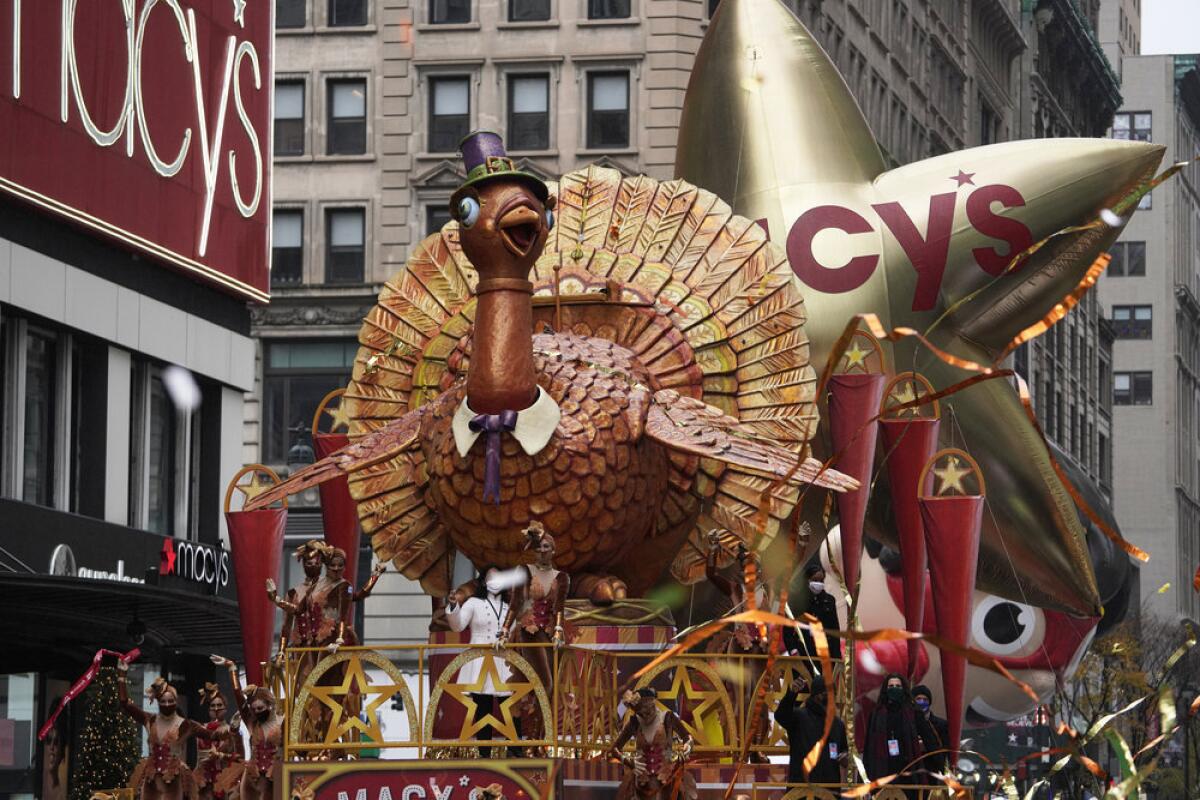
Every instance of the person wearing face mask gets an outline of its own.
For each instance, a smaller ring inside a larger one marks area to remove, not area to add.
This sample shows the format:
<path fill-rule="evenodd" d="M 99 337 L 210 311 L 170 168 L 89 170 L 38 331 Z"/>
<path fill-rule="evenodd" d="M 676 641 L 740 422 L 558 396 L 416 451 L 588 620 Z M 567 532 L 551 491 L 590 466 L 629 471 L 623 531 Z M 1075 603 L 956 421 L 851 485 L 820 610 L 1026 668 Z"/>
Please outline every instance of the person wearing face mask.
<path fill-rule="evenodd" d="M 625 774 L 617 793 L 617 800 L 666 800 L 670 798 L 697 800 L 698 790 L 694 775 L 686 769 L 693 742 L 691 737 L 678 716 L 658 703 L 656 690 L 648 686 L 634 691 L 626 691 L 621 701 L 632 711 L 612 745 L 608 755 L 620 761 L 625 768 Z M 633 738 L 635 747 L 632 754 L 625 754 L 622 749 Z M 675 742 L 681 743 L 681 749 L 676 749 Z"/>
<path fill-rule="evenodd" d="M 218 780 L 216 788 L 229 794 L 236 790 L 239 794 L 239 800 L 274 800 L 274 787 L 282 781 L 282 754 L 283 716 L 278 713 L 276 700 L 272 692 L 265 687 L 250 685 L 242 687 L 234 661 L 214 654 L 210 658 L 214 664 L 227 667 L 242 722 L 250 733 L 250 757 L 245 761 L 227 768 Z"/>
<path fill-rule="evenodd" d="M 808 592 L 808 605 L 802 612 L 810 614 L 818 620 L 825 630 L 841 630 L 841 624 L 838 614 L 836 599 L 825 590 L 825 572 L 818 561 L 807 566 L 805 570 Z M 801 630 L 799 655 L 806 657 L 814 667 L 820 662 L 812 634 L 806 629 Z M 831 659 L 836 662 L 842 659 L 841 640 L 830 636 L 827 640 Z"/>
<path fill-rule="evenodd" d="M 220 736 L 205 735 L 197 738 L 197 763 L 193 772 L 199 791 L 199 800 L 222 800 L 227 793 L 217 786 L 221 772 L 243 759 L 242 742 L 236 734 L 230 735 L 230 724 L 225 720 L 226 700 L 219 687 L 215 683 L 207 682 L 199 692 L 202 705 L 207 707 L 210 720 L 204 727 L 211 732 L 220 731 Z"/>
<path fill-rule="evenodd" d="M 449 597 L 445 609 L 447 623 L 456 633 L 469 629 L 471 645 L 493 645 L 499 641 L 502 624 L 509 611 L 509 591 L 506 587 L 505 575 L 498 568 L 489 565 L 480 570 L 477 578 L 474 582 L 458 589 Z M 478 721 L 497 712 L 497 697 L 509 696 L 511 691 L 498 691 L 489 675 L 484 682 L 481 693 L 471 693 L 476 705 L 474 720 Z M 482 658 L 466 662 L 459 670 L 456 683 L 470 685 L 478 683 L 483 664 Z M 497 658 L 496 665 L 501 683 L 507 683 L 511 674 L 506 663 Z M 478 732 L 477 739 L 490 740 L 493 735 L 492 725 L 486 725 Z M 479 750 L 481 758 L 490 758 L 492 748 L 481 746 Z"/>
<path fill-rule="evenodd" d="M 792 682 L 777 706 L 774 716 L 776 722 L 787 734 L 789 745 L 789 765 L 787 783 L 792 784 L 811 783 L 840 785 L 842 781 L 842 766 L 849 760 L 845 725 L 835 713 L 826 742 L 813 769 L 805 776 L 803 766 L 804 758 L 820 740 L 824 731 L 828 694 L 825 678 L 817 673 L 809 685 L 800 677 Z M 808 698 L 802 702 L 797 697 L 805 691 L 809 692 Z"/>
<path fill-rule="evenodd" d="M 935 736 L 928 722 L 913 704 L 905 679 L 896 672 L 886 676 L 877 704 L 868 719 L 864 762 L 869 778 L 874 779 L 895 774 L 909 775 L 917 771 L 919 759 L 925 751 L 922 742 L 933 741 Z M 907 784 L 917 783 L 916 779 L 901 777 L 896 783 Z M 909 796 L 915 798 L 917 794 L 909 790 Z"/>
<path fill-rule="evenodd" d="M 186 795 L 194 799 L 198 792 L 194 776 L 183 761 L 186 740 L 192 736 L 222 737 L 221 731 L 209 731 L 199 723 L 183 716 L 177 709 L 177 691 L 161 676 L 155 679 L 145 694 L 158 704 L 158 713 L 148 713 L 130 700 L 127 685 L 128 662 L 118 660 L 118 697 L 122 710 L 147 730 L 149 755 L 136 766 L 128 782 L 142 800 L 180 800 Z"/>
<path fill-rule="evenodd" d="M 922 762 L 922 767 L 929 773 L 942 773 L 946 771 L 949 753 L 940 752 L 949 746 L 949 730 L 947 721 L 933 714 L 931 709 L 932 699 L 931 689 L 924 685 L 919 685 L 912 690 L 914 703 L 919 713 L 928 723 L 935 737 L 934 739 L 924 741 L 924 750 L 928 754 Z M 941 785 L 940 781 L 932 778 L 932 784 Z"/>

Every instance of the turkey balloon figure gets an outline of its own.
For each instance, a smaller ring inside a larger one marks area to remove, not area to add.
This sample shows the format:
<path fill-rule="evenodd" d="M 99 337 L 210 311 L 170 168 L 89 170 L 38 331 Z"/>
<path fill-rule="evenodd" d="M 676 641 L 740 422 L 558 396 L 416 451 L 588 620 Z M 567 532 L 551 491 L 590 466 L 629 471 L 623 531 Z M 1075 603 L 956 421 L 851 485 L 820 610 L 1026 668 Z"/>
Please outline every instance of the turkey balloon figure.
<path fill-rule="evenodd" d="M 416 247 L 405 268 L 388 282 L 360 332 L 360 350 L 346 395 L 353 444 L 294 475 L 259 504 L 346 473 L 364 531 L 371 535 L 376 554 L 437 596 L 448 591 L 454 550 L 478 564 L 514 565 L 521 560 L 525 528 L 536 519 L 556 538 L 556 563 L 572 575 L 572 592 L 601 604 L 648 589 L 670 565 L 678 579 L 697 581 L 704 571 L 704 531 L 720 526 L 764 547 L 794 508 L 802 482 L 840 491 L 858 487 L 855 481 L 794 453 L 816 430 L 815 374 L 808 362 L 804 306 L 784 256 L 751 221 L 735 216 L 716 196 L 681 181 L 661 182 L 592 167 L 566 175 L 556 187 L 516 168 L 496 134 L 472 133 L 460 145 L 469 177 L 450 199 L 454 221 Z M 759 515 L 760 495 L 785 476 L 789 482 L 775 489 L 765 515 Z"/>

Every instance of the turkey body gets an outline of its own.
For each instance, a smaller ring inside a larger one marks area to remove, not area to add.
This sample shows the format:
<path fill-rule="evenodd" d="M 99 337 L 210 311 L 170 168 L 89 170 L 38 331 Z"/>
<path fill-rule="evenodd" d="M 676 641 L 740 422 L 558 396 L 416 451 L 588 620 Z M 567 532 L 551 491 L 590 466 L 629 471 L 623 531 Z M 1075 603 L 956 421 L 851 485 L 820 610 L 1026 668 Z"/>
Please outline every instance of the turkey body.
<path fill-rule="evenodd" d="M 531 521 L 540 521 L 556 540 L 556 566 L 572 574 L 597 573 L 619 576 L 637 592 L 658 578 L 675 554 L 661 548 L 639 553 L 637 546 L 655 537 L 687 536 L 699 506 L 688 494 L 691 481 L 671 487 L 672 466 L 666 447 L 642 435 L 654 388 L 650 376 L 627 349 L 603 339 L 565 334 L 539 334 L 533 338 L 538 383 L 558 404 L 563 416 L 545 448 L 529 456 L 511 434 L 502 434 L 500 503 L 484 502 L 485 437 L 476 440 L 465 458 L 459 455 L 451 428 L 452 417 L 466 396 L 461 381 L 433 401 L 423 419 L 419 440 L 427 471 L 425 502 L 435 511 L 456 549 L 475 563 L 510 567 L 522 562 L 527 537 L 522 533 Z"/>

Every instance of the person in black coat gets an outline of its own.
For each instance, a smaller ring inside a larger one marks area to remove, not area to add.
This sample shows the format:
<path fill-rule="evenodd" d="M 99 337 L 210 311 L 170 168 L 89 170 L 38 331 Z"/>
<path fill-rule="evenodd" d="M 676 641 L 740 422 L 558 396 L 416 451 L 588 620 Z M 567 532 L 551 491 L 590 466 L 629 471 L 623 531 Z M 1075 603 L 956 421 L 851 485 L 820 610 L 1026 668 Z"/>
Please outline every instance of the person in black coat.
<path fill-rule="evenodd" d="M 787 783 L 799 783 L 842 784 L 842 766 L 848 758 L 846 730 L 842 720 L 835 715 L 825 746 L 820 753 L 819 759 L 807 778 L 804 776 L 803 763 L 805 756 L 820 739 L 823 732 L 826 712 L 827 692 L 824 678 L 818 674 L 812 679 L 809 697 L 802 704 L 797 701 L 797 695 L 805 689 L 802 677 L 794 680 L 780 701 L 774 715 L 776 722 L 788 735 L 790 757 Z"/>
<path fill-rule="evenodd" d="M 946 770 L 949 756 L 948 752 L 935 752 L 950 747 L 948 721 L 933 714 L 931 710 L 932 698 L 931 690 L 926 685 L 919 685 L 912 690 L 913 700 L 919 714 L 925 718 L 937 739 L 923 742 L 925 752 L 931 754 L 926 756 L 922 762 L 922 766 L 926 771 L 944 773 Z"/>
<path fill-rule="evenodd" d="M 866 745 L 864 749 L 864 761 L 869 778 L 874 779 L 900 773 L 911 775 L 919 769 L 919 760 L 925 751 L 923 742 L 936 741 L 936 735 L 925 716 L 914 706 L 904 677 L 892 672 L 885 679 L 877 704 L 868 718 Z M 918 782 L 913 778 L 902 778 L 896 783 L 911 784 Z"/>
<path fill-rule="evenodd" d="M 808 605 L 800 612 L 812 614 L 826 630 L 840 630 L 842 626 L 839 617 L 835 598 L 825 590 L 825 572 L 818 561 L 808 565 L 805 570 L 808 592 Z M 798 654 L 809 659 L 812 664 L 818 663 L 818 656 L 812 634 L 805 628 L 801 633 Z M 841 642 L 838 638 L 831 637 L 827 639 L 830 652 L 830 658 L 835 661 L 840 661 L 842 657 Z"/>

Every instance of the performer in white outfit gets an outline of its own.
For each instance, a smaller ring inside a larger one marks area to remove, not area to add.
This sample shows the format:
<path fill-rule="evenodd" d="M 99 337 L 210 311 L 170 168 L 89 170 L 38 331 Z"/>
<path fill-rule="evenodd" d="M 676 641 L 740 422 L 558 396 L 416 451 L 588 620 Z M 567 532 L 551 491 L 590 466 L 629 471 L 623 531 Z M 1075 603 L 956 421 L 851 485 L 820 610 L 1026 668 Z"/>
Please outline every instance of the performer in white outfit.
<path fill-rule="evenodd" d="M 447 622 L 454 631 L 460 632 L 469 628 L 471 645 L 493 645 L 498 641 L 502 624 L 509 611 L 509 582 L 505 573 L 491 566 L 482 568 L 474 583 L 462 586 L 450 596 L 445 610 Z M 479 693 L 471 693 L 476 705 L 475 721 L 497 712 L 496 698 L 509 695 L 512 691 L 498 691 L 491 676 L 487 676 Z M 478 682 L 484 662 L 482 658 L 469 661 L 460 668 L 456 683 L 469 685 Z M 508 682 L 510 675 L 507 663 L 497 657 L 496 666 L 501 682 Z M 479 732 L 478 738 L 489 741 L 492 737 L 493 729 L 489 724 Z M 480 747 L 480 757 L 489 758 L 491 747 Z"/>

